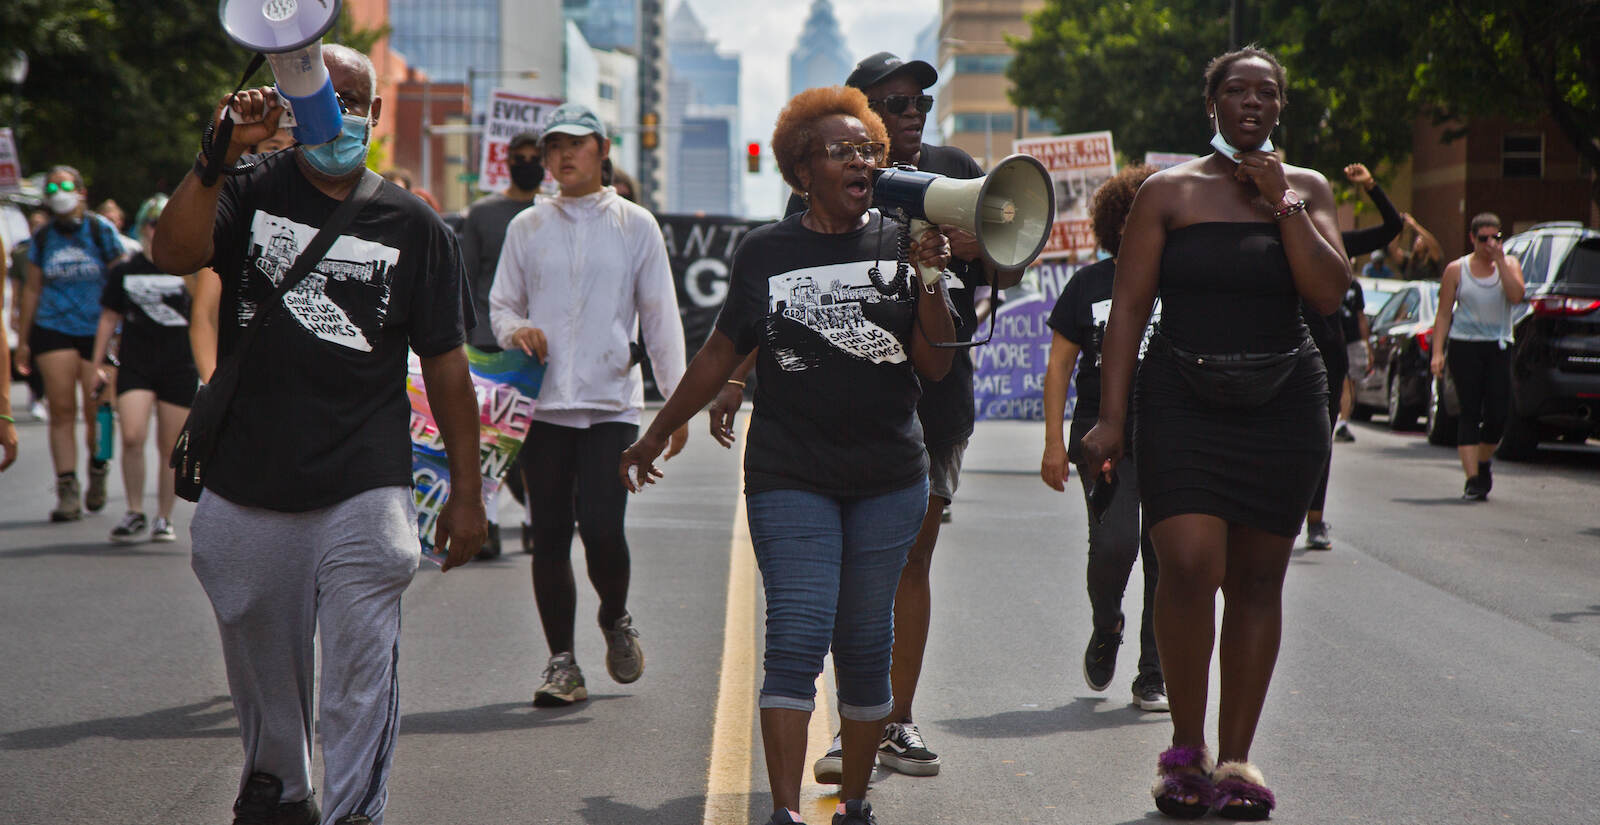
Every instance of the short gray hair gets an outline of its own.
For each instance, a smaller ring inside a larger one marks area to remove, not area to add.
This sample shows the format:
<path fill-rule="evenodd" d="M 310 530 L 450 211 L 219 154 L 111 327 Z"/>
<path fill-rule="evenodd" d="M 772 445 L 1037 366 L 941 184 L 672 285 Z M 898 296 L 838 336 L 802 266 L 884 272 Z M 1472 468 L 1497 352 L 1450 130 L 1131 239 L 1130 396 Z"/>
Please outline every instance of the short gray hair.
<path fill-rule="evenodd" d="M 335 43 L 324 43 L 321 48 L 325 53 L 330 54 L 343 61 L 351 62 L 362 68 L 369 79 L 369 97 L 375 97 L 378 93 L 378 79 L 374 64 L 367 55 L 346 45 Z"/>

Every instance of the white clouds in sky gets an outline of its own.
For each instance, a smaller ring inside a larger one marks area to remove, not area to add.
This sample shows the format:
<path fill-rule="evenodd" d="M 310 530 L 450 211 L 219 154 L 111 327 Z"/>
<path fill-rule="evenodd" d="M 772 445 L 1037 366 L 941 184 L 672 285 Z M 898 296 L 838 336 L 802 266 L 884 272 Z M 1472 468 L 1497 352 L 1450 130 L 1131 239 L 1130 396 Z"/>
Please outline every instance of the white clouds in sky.
<path fill-rule="evenodd" d="M 759 175 L 745 174 L 745 202 L 751 217 L 778 217 L 789 192 L 776 171 L 768 150 L 773 124 L 788 95 L 788 59 L 810 11 L 811 0 L 669 0 L 668 20 L 680 2 L 687 2 L 724 53 L 737 53 L 741 59 L 741 144 L 756 140 L 763 148 L 763 172 Z M 940 14 L 940 0 L 876 0 L 866 4 L 849 0 L 834 0 L 832 5 L 847 41 L 847 50 L 855 60 L 882 50 L 909 58 L 917 34 Z"/>

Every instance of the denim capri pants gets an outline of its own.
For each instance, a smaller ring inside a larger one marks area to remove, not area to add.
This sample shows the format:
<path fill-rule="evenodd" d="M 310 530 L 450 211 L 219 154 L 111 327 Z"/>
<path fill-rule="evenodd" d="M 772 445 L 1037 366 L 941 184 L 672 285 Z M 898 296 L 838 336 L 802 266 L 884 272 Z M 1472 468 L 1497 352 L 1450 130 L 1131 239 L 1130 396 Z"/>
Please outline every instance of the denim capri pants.
<path fill-rule="evenodd" d="M 926 478 L 901 490 L 875 496 L 841 497 L 800 490 L 773 490 L 747 495 L 748 522 L 766 598 L 765 673 L 758 707 L 814 711 L 815 682 L 832 647 L 840 717 L 854 721 L 875 721 L 888 715 L 893 705 L 890 677 L 894 600 L 901 572 L 928 507 L 928 487 Z"/>

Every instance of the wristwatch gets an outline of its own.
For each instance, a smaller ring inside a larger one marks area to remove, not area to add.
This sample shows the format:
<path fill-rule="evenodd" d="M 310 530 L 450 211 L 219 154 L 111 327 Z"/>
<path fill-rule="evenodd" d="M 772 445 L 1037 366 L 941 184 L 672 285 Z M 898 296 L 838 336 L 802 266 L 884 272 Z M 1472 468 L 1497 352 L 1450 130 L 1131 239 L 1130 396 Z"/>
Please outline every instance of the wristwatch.
<path fill-rule="evenodd" d="M 1279 203 L 1274 210 L 1274 216 L 1275 220 L 1281 220 L 1306 209 L 1306 204 L 1294 190 L 1286 188 Z"/>

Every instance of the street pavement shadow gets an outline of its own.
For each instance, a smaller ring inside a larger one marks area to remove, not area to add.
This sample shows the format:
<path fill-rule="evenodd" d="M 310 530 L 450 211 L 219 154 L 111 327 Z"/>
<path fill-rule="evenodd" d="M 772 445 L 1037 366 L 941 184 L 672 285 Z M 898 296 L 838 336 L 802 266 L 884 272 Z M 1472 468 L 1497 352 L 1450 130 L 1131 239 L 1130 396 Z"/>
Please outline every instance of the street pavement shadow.
<path fill-rule="evenodd" d="M 1570 624 L 1581 618 L 1600 618 L 1600 604 L 1591 605 L 1585 610 L 1553 613 L 1550 617 L 1551 621 Z"/>
<path fill-rule="evenodd" d="M 145 543 L 135 544 L 114 544 L 107 541 L 87 543 L 21 546 L 0 551 L 0 558 L 18 559 L 51 556 L 88 556 L 104 558 L 150 558 L 166 556 L 186 556 L 190 552 L 187 542 L 166 544 Z"/>
<path fill-rule="evenodd" d="M 1051 709 L 1026 709 L 1006 711 L 987 716 L 934 721 L 934 725 L 962 736 L 985 739 L 1004 738 L 1027 738 L 1067 732 L 1082 732 L 1155 722 L 1168 723 L 1168 715 L 1145 712 L 1125 702 L 1118 706 L 1116 700 L 1100 697 L 1076 697 L 1071 703 Z M 1110 709 L 1098 709 L 1108 703 L 1114 706 Z"/>
<path fill-rule="evenodd" d="M 583 800 L 585 807 L 577 811 L 586 825 L 638 825 L 642 823 L 682 823 L 699 822 L 703 818 L 706 799 L 704 795 L 676 798 L 654 808 L 645 808 L 614 801 L 610 796 L 588 797 Z"/>
<path fill-rule="evenodd" d="M 403 714 L 400 729 L 403 735 L 424 734 L 464 734 L 527 730 L 584 724 L 590 721 L 586 708 L 596 702 L 622 697 L 618 695 L 591 695 L 586 702 L 562 708 L 536 708 L 528 701 L 500 703 L 468 708 L 408 713 Z"/>
<path fill-rule="evenodd" d="M 155 740 L 209 738 L 236 738 L 239 734 L 230 697 L 223 695 L 207 700 L 132 716 L 114 717 L 0 733 L 0 750 L 28 750 L 56 748 L 94 737 L 122 740 Z"/>
<path fill-rule="evenodd" d="M 1392 498 L 1391 501 L 1398 504 L 1406 504 L 1424 506 L 1469 506 L 1480 503 L 1467 500 L 1457 494 L 1439 498 Z"/>

